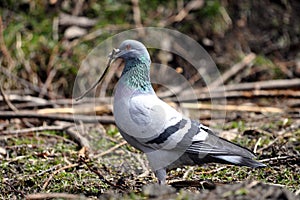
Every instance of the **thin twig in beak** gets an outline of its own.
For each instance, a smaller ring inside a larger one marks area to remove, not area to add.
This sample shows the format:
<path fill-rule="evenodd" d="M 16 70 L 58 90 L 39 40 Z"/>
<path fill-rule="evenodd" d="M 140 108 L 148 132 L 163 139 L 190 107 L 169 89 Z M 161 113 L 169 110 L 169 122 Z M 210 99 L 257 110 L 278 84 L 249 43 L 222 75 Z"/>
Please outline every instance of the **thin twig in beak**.
<path fill-rule="evenodd" d="M 109 60 L 107 65 L 101 77 L 87 90 L 80 96 L 75 99 L 77 101 L 81 100 L 84 97 L 99 84 L 104 77 L 107 72 L 110 65 L 114 58 L 114 54 L 118 52 L 120 50 L 116 49 L 112 49 L 114 50 L 109 54 Z"/>

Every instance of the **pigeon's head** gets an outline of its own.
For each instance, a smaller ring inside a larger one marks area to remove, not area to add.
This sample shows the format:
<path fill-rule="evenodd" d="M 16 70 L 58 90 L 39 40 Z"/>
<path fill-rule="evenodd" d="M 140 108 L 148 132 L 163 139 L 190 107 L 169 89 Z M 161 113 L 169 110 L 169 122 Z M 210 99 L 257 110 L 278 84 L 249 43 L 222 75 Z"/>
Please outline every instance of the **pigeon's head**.
<path fill-rule="evenodd" d="M 141 42 L 134 40 L 124 40 L 120 45 L 118 49 L 115 49 L 114 59 L 121 58 L 125 60 L 125 62 L 132 59 L 142 59 L 146 62 L 149 62 L 150 64 L 150 57 L 148 52 L 146 48 Z"/>

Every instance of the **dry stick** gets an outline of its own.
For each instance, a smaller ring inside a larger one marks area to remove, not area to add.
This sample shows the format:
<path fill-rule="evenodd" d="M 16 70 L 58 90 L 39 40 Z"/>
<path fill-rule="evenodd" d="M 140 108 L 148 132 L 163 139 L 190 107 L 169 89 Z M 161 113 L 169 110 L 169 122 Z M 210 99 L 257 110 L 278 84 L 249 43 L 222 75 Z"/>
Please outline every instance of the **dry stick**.
<path fill-rule="evenodd" d="M 0 87 L 0 91 L 3 98 L 5 102 L 12 111 L 17 113 L 18 112 L 19 112 L 17 108 L 13 105 L 7 97 L 1 85 Z M 24 124 L 29 127 L 30 127 L 34 126 L 26 120 L 25 119 L 21 119 Z"/>
<path fill-rule="evenodd" d="M 235 75 L 240 71 L 245 68 L 246 65 L 248 65 L 253 62 L 253 61 L 256 57 L 257 56 L 253 53 L 250 53 L 242 59 L 243 60 L 239 62 L 234 65 L 227 71 L 223 74 L 217 79 L 206 87 L 210 89 L 211 90 L 220 86 L 226 82 L 233 76 Z M 160 93 L 159 96 L 164 98 L 174 94 L 169 91 L 165 91 L 167 92 Z M 178 94 L 184 90 L 183 86 L 180 87 L 176 88 L 175 88 L 173 92 L 176 94 Z M 190 84 L 193 84 L 193 80 L 195 79 L 199 79 L 199 73 L 196 73 L 191 79 Z M 202 88 L 201 90 L 208 90 L 203 88 Z"/>
<path fill-rule="evenodd" d="M 58 71 L 54 68 L 53 67 L 55 63 L 56 58 L 59 50 L 59 44 L 61 43 L 58 43 L 53 49 L 50 56 L 49 61 L 47 65 L 47 71 L 51 70 L 50 71 L 45 82 L 42 87 L 41 91 L 42 91 L 39 95 L 40 98 L 42 98 L 47 91 L 51 86 L 52 81 L 57 72 Z M 51 97 L 54 98 L 55 98 L 55 96 Z"/>
<path fill-rule="evenodd" d="M 280 156 L 276 157 L 270 158 L 259 160 L 259 162 L 266 162 L 273 161 L 284 160 L 288 158 L 293 158 L 293 156 Z"/>
<path fill-rule="evenodd" d="M 257 153 L 261 153 L 266 149 L 267 149 L 277 142 L 280 137 L 276 137 L 273 141 L 271 141 L 268 145 L 257 150 Z"/>
<path fill-rule="evenodd" d="M 253 93 L 259 93 L 260 90 L 281 89 L 290 89 L 294 88 L 296 89 L 300 87 L 300 79 L 295 78 L 295 79 L 270 80 L 266 81 L 262 81 L 247 83 L 243 83 L 228 85 L 223 86 L 225 87 L 219 88 L 220 87 L 215 88 L 211 91 L 202 88 L 193 90 L 193 94 L 191 94 L 188 90 L 183 92 L 179 95 L 178 99 L 181 99 L 181 101 L 196 100 L 194 99 L 189 98 L 195 94 L 196 94 L 197 97 L 203 96 L 203 93 L 208 93 L 212 99 L 215 95 L 220 98 L 224 98 L 226 97 L 226 93 L 232 91 L 245 91 L 254 90 Z M 224 90 L 225 94 L 222 94 Z"/>
<path fill-rule="evenodd" d="M 0 134 L 0 140 L 5 140 L 9 138 L 17 137 L 17 136 L 25 134 L 25 135 L 30 134 L 33 132 L 49 131 L 62 131 L 65 129 L 61 128 L 61 129 L 58 127 L 35 127 L 31 128 L 18 130 L 15 130 L 3 131 L 1 136 Z M 75 140 L 76 141 L 73 141 L 71 140 L 58 135 L 49 134 L 45 133 L 39 133 L 40 136 L 52 137 L 63 141 L 67 143 L 73 143 L 71 144 L 78 145 L 78 143 L 81 147 L 81 142 L 76 140 L 78 138 L 71 137 L 73 136 L 69 134 L 71 138 Z M 67 134 L 69 133 L 67 132 L 66 132 Z"/>
<path fill-rule="evenodd" d="M 242 90 L 252 90 L 271 89 L 289 89 L 294 88 L 299 89 L 300 87 L 300 78 L 296 78 L 294 79 L 290 79 L 272 80 L 262 81 L 247 83 L 236 84 L 226 85 L 225 87 L 225 91 Z"/>
<path fill-rule="evenodd" d="M 115 188 L 122 190 L 123 190 L 125 189 L 121 186 L 116 185 L 112 183 L 105 179 L 103 175 L 96 169 L 93 169 L 85 160 L 81 158 L 81 161 L 87 166 L 89 170 L 97 175 L 101 181 Z"/>
<path fill-rule="evenodd" d="M 110 57 L 107 65 L 103 73 L 100 77 L 92 86 L 92 87 L 87 90 L 80 96 L 75 99 L 77 101 L 78 101 L 88 94 L 88 93 L 98 85 L 103 78 L 107 72 L 109 67 L 110 66 L 113 59 L 114 54 L 116 53 L 116 49 L 113 49 L 113 50 L 110 56 L 108 57 Z"/>
<path fill-rule="evenodd" d="M 76 115 L 75 117 L 72 115 L 63 115 L 39 114 L 34 112 L 28 111 L 29 112 L 24 111 L 16 113 L 15 112 L 7 111 L 4 111 L 0 112 L 0 119 L 4 119 L 21 118 L 34 118 L 47 120 L 58 121 L 66 121 L 68 122 L 81 121 L 85 123 L 99 123 L 108 124 L 115 123 L 114 118 L 111 116 L 92 116 Z"/>
<path fill-rule="evenodd" d="M 253 61 L 256 57 L 257 56 L 253 53 L 250 53 L 242 59 L 243 60 L 239 62 L 234 65 L 227 71 L 223 74 L 217 79 L 215 81 L 208 85 L 208 88 L 212 89 L 222 85 L 227 82 L 230 78 L 234 76 L 240 71 L 246 68 L 244 67 L 246 66 L 253 62 Z"/>
<path fill-rule="evenodd" d="M 41 89 L 37 86 L 28 81 L 17 76 L 12 74 L 10 71 L 2 67 L 0 67 L 0 72 L 2 73 L 8 77 L 12 79 L 14 79 L 21 84 L 36 92 L 41 93 Z M 51 92 L 47 92 L 50 94 L 43 94 L 48 97 L 49 97 L 53 95 L 57 95 Z"/>
<path fill-rule="evenodd" d="M 252 106 L 244 105 L 220 105 L 204 104 L 199 102 L 197 103 L 181 103 L 181 106 L 184 108 L 192 109 L 217 110 L 236 111 L 249 112 L 257 112 L 264 113 L 262 112 L 277 113 L 283 113 L 286 111 L 284 110 L 279 108 L 273 107 L 265 107 L 250 105 Z"/>
<path fill-rule="evenodd" d="M 112 152 L 122 146 L 128 143 L 125 141 L 122 142 L 107 150 L 97 155 L 93 156 L 93 158 L 98 158 L 108 154 Z"/>
<path fill-rule="evenodd" d="M 4 184 L 8 186 L 17 194 L 19 194 L 23 197 L 25 197 L 25 195 L 23 191 L 19 189 L 17 189 L 12 185 L 6 181 L 2 181 L 2 184 Z"/>
<path fill-rule="evenodd" d="M 255 155 L 257 152 L 258 145 L 259 145 L 261 141 L 261 137 L 260 136 L 256 143 L 254 147 L 254 150 L 253 151 Z"/>
<path fill-rule="evenodd" d="M 164 20 L 159 22 L 159 26 L 166 26 L 171 24 L 175 22 L 179 22 L 186 18 L 191 10 L 200 9 L 204 4 L 204 0 L 192 0 L 194 1 L 190 1 L 182 10 L 181 9 L 177 15 L 174 15 L 170 17 L 166 20 Z"/>
<path fill-rule="evenodd" d="M 71 107 L 57 108 L 50 108 L 40 109 L 36 111 L 37 113 L 42 114 L 52 114 L 56 113 L 67 114 L 92 114 L 97 113 L 97 115 L 103 114 L 106 113 L 110 113 L 112 112 L 112 108 L 111 104 L 107 104 L 98 106 L 89 105 L 83 106 L 76 108 Z"/>
<path fill-rule="evenodd" d="M 139 4 L 139 0 L 131 0 L 132 4 L 133 17 L 134 23 L 135 21 L 136 28 L 140 28 L 136 31 L 138 31 L 138 36 L 140 37 L 144 37 L 145 35 L 145 30 L 141 27 L 143 27 L 141 20 L 141 14 Z"/>
<path fill-rule="evenodd" d="M 71 164 L 58 169 L 59 170 L 54 171 L 45 182 L 42 187 L 42 190 L 45 190 L 47 186 L 48 186 L 50 181 L 52 180 L 55 175 L 64 170 L 67 169 L 71 168 L 76 167 L 80 164 L 76 163 L 75 164 Z"/>
<path fill-rule="evenodd" d="M 26 200 L 36 200 L 53 199 L 73 199 L 80 200 L 80 199 L 84 200 L 88 200 L 91 198 L 88 198 L 83 195 L 79 195 L 64 193 L 38 193 L 34 194 L 30 194 L 26 195 Z"/>
<path fill-rule="evenodd" d="M 0 87 L 0 91 L 3 98 L 3 99 L 7 105 L 12 111 L 17 112 L 18 112 L 18 109 L 12 104 L 7 96 L 4 91 L 2 85 Z"/>
<path fill-rule="evenodd" d="M 77 2 L 76 0 L 75 7 L 72 12 L 72 16 L 77 16 L 81 14 L 84 7 L 84 5 L 83 5 L 85 1 L 86 0 L 78 0 Z"/>
<path fill-rule="evenodd" d="M 249 91 L 225 91 L 225 94 L 221 92 L 219 93 L 210 93 L 204 90 L 201 94 L 197 95 L 197 99 L 200 100 L 221 99 L 225 97 L 228 99 L 231 98 L 245 98 L 266 97 L 282 97 L 300 98 L 300 91 L 292 90 L 253 90 Z M 172 98 L 165 98 L 165 100 L 177 102 L 179 98 L 174 97 L 170 97 Z M 192 100 L 195 100 L 188 97 L 182 97 L 185 99 L 180 98 L 180 102 Z"/>
<path fill-rule="evenodd" d="M 5 135 L 14 134 L 23 134 L 33 132 L 50 131 L 59 131 L 64 130 L 70 126 L 72 126 L 74 125 L 70 125 L 68 126 L 46 126 L 34 127 L 25 129 L 13 130 L 7 130 L 2 132 L 2 134 L 7 134 Z"/>
<path fill-rule="evenodd" d="M 5 44 L 4 38 L 3 35 L 3 31 L 4 31 L 2 18 L 0 15 L 0 49 L 4 57 L 5 58 L 8 65 L 8 68 L 11 69 L 15 65 L 14 61 L 11 56 Z"/>
<path fill-rule="evenodd" d="M 107 89 L 114 75 L 117 71 L 117 70 L 121 65 L 122 67 L 123 62 L 120 58 L 119 60 L 117 60 L 110 66 L 110 70 L 107 74 L 105 78 L 103 79 L 101 87 L 101 89 L 98 99 L 99 97 L 101 98 L 105 98 Z"/>
<path fill-rule="evenodd" d="M 78 131 L 73 130 L 73 128 L 76 128 L 74 127 L 70 127 L 66 129 L 66 133 L 72 138 L 81 146 L 79 147 L 88 147 L 86 148 L 90 149 L 90 147 L 89 143 L 87 139 L 81 135 L 80 135 Z"/>

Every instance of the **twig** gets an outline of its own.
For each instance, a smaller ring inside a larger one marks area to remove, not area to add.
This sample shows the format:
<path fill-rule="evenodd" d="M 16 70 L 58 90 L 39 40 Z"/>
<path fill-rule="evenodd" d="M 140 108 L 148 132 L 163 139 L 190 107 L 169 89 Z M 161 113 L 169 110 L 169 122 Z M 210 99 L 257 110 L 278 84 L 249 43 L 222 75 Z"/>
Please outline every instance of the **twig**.
<path fill-rule="evenodd" d="M 111 124 L 115 123 L 114 118 L 111 116 L 94 116 L 74 115 L 76 116 L 70 115 L 63 115 L 43 114 L 39 114 L 34 112 L 28 111 L 21 111 L 17 113 L 9 111 L 2 111 L 0 114 L 0 119 L 4 119 L 21 118 L 36 118 L 45 120 L 60 121 L 74 122 L 75 121 L 81 121 L 85 123 L 96 123 Z"/>
<path fill-rule="evenodd" d="M 18 189 L 17 189 L 9 183 L 5 181 L 2 181 L 2 184 L 4 184 L 8 186 L 17 194 L 19 194 L 23 197 L 25 197 L 25 196 L 24 192 Z"/>
<path fill-rule="evenodd" d="M 4 100 L 8 106 L 12 111 L 17 113 L 18 112 L 19 112 L 17 108 L 13 105 L 7 97 L 1 85 L 0 87 L 0 91 L 2 96 Z M 30 127 L 34 126 L 26 120 L 25 119 L 21 119 L 24 124 L 29 127 Z"/>
<path fill-rule="evenodd" d="M 6 94 L 5 93 L 1 84 L 0 88 L 0 92 L 3 98 L 3 99 L 7 105 L 12 111 L 17 112 L 18 110 L 10 101 Z"/>
<path fill-rule="evenodd" d="M 261 141 L 261 137 L 260 136 L 256 143 L 254 147 L 253 153 L 254 152 L 256 155 L 258 145 L 259 145 Z"/>
<path fill-rule="evenodd" d="M 39 176 L 40 176 L 53 170 L 59 168 L 57 167 L 61 167 L 61 164 L 56 164 L 58 165 L 53 166 L 46 170 L 44 170 L 40 172 L 37 174 L 34 175 Z"/>
<path fill-rule="evenodd" d="M 227 168 L 227 166 L 223 166 L 209 171 L 201 172 L 201 174 L 211 174 L 222 170 Z"/>
<path fill-rule="evenodd" d="M 132 4 L 133 15 L 133 19 L 137 28 L 138 28 L 138 36 L 140 37 L 144 37 L 145 35 L 145 30 L 141 27 L 143 27 L 141 20 L 141 15 L 139 4 L 139 0 L 131 0 Z"/>
<path fill-rule="evenodd" d="M 101 98 L 105 98 L 107 89 L 109 85 L 110 83 L 111 85 L 111 81 L 113 77 L 120 67 L 121 65 L 122 67 L 123 62 L 120 58 L 119 60 L 117 60 L 110 66 L 110 70 L 105 77 L 102 82 L 100 93 L 98 98 L 100 97 Z"/>
<path fill-rule="evenodd" d="M 81 161 L 87 166 L 89 170 L 97 175 L 101 181 L 117 189 L 123 190 L 125 189 L 121 186 L 116 185 L 105 179 L 105 177 L 99 172 L 100 171 L 94 168 L 88 163 L 86 162 L 87 161 L 81 158 Z"/>
<path fill-rule="evenodd" d="M 116 122 L 112 116 L 95 116 L 75 115 L 77 116 L 69 115 L 54 115 L 48 114 L 50 115 L 43 114 L 39 114 L 34 112 L 28 111 L 24 111 L 16 113 L 15 112 L 7 111 L 2 111 L 0 114 L 0 119 L 4 119 L 23 118 L 36 118 L 45 120 L 60 121 L 74 122 L 75 121 L 81 121 L 85 123 L 95 123 L 112 124 Z"/>
<path fill-rule="evenodd" d="M 16 56 L 19 61 L 24 67 L 24 68 L 28 75 L 28 78 L 31 78 L 32 81 L 37 80 L 38 80 L 37 74 L 33 72 L 33 71 L 30 65 L 29 60 L 27 60 L 26 61 L 24 52 L 22 48 L 22 36 L 20 32 L 17 32 L 16 37 Z"/>
<path fill-rule="evenodd" d="M 52 180 L 55 175 L 62 171 L 67 169 L 72 168 L 79 166 L 79 164 L 77 163 L 73 164 L 71 164 L 60 168 L 52 173 L 49 177 L 45 182 L 42 187 L 42 190 L 45 190 L 47 186 L 48 186 L 50 181 Z"/>
<path fill-rule="evenodd" d="M 256 57 L 257 56 L 253 53 L 251 53 L 246 56 L 238 63 L 237 63 L 231 67 L 230 68 L 229 70 L 224 73 L 217 79 L 209 85 L 208 84 L 208 88 L 212 89 L 217 87 L 221 85 L 226 83 L 230 78 L 234 76 L 240 71 L 246 68 L 244 67 L 246 66 L 253 62 L 253 61 Z"/>
<path fill-rule="evenodd" d="M 79 195 L 64 193 L 38 193 L 34 194 L 30 194 L 26 195 L 26 200 L 36 200 L 53 199 L 73 199 L 80 200 L 80 199 L 84 200 L 88 200 L 91 198 L 88 198 L 83 195 Z"/>
<path fill-rule="evenodd" d="M 268 162 L 273 161 L 284 160 L 288 158 L 292 158 L 294 156 L 280 156 L 276 157 L 270 158 L 259 160 L 259 162 Z"/>
<path fill-rule="evenodd" d="M 237 84 L 227 85 L 225 87 L 225 91 L 242 90 L 253 90 L 272 89 L 286 89 L 299 88 L 300 86 L 300 78 L 296 78 L 294 79 L 290 79 L 272 80 L 262 81 L 246 83 Z"/>
<path fill-rule="evenodd" d="M 63 13 L 60 13 L 59 16 L 59 25 L 66 26 L 74 26 L 72 25 L 83 27 L 90 27 L 94 26 L 97 22 L 97 20 L 95 19 L 90 19 L 86 17 L 81 17 L 67 14 Z"/>
<path fill-rule="evenodd" d="M 11 130 L 7 130 L 2 132 L 2 134 L 8 135 L 9 134 L 21 134 L 33 132 L 50 131 L 60 131 L 64 130 L 69 127 L 74 125 L 70 125 L 68 126 L 47 126 L 33 127 L 25 129 Z"/>
<path fill-rule="evenodd" d="M 60 43 L 56 44 L 51 53 L 47 66 L 47 71 L 50 71 L 48 75 L 46 80 L 41 89 L 41 94 L 40 92 L 39 96 L 41 99 L 50 87 L 51 89 L 51 83 L 53 79 L 57 72 L 58 71 L 54 68 L 53 67 L 55 63 L 56 58 L 58 54 L 59 48 Z M 57 96 L 51 96 L 52 99 L 56 97 Z"/>
<path fill-rule="evenodd" d="M 79 147 L 88 147 L 86 148 L 90 149 L 89 141 L 78 132 L 79 131 L 74 130 L 75 127 L 70 127 L 66 129 L 66 133 L 72 138 L 81 146 Z"/>
<path fill-rule="evenodd" d="M 196 96 L 197 98 L 203 96 L 203 93 L 210 96 L 210 98 L 214 98 L 215 95 L 217 99 L 218 98 L 222 98 L 226 97 L 226 94 L 232 91 L 238 92 L 245 91 L 250 92 L 255 95 L 257 94 L 257 96 L 262 95 L 276 95 L 276 92 L 274 93 L 266 91 L 264 90 L 270 90 L 274 89 L 277 91 L 280 89 L 286 89 L 290 90 L 294 88 L 296 89 L 300 88 L 300 81 L 299 77 L 294 79 L 271 80 L 266 81 L 262 81 L 247 83 L 243 83 L 227 85 L 223 87 L 219 87 L 212 89 L 214 90 L 209 90 L 206 88 L 195 89 L 191 91 L 192 90 L 184 90 L 179 94 L 177 94 L 177 98 L 182 100 L 183 101 L 192 100 L 196 100 L 191 98 L 192 96 Z M 237 93 L 232 95 L 235 97 L 239 94 L 243 94 L 241 93 Z M 279 94 L 284 95 L 284 92 L 280 92 Z M 288 92 L 287 93 L 289 95 L 293 95 Z"/>
<path fill-rule="evenodd" d="M 192 0 L 194 1 L 190 1 L 182 10 L 181 9 L 177 15 L 174 15 L 170 17 L 166 20 L 159 22 L 159 26 L 166 26 L 171 24 L 175 22 L 179 22 L 186 18 L 191 10 L 199 9 L 204 5 L 204 1 L 202 0 Z"/>
<path fill-rule="evenodd" d="M 0 48 L 3 55 L 6 60 L 6 61 L 8 65 L 8 69 L 10 69 L 10 71 L 15 64 L 14 61 L 11 56 L 5 44 L 4 38 L 3 35 L 3 31 L 4 31 L 2 18 L 0 15 Z"/>
<path fill-rule="evenodd" d="M 258 106 L 250 105 L 252 106 L 244 105 L 218 105 L 206 104 L 198 102 L 199 103 L 181 103 L 180 105 L 184 108 L 192 109 L 217 110 L 235 111 L 248 112 L 258 112 L 262 113 L 266 112 L 273 113 L 283 113 L 286 111 L 284 110 L 279 108 L 273 107 L 266 107 Z"/>
<path fill-rule="evenodd" d="M 122 146 L 128 143 L 125 141 L 122 142 L 107 150 L 97 155 L 93 156 L 93 158 L 98 158 L 108 154 L 112 152 Z"/>
<path fill-rule="evenodd" d="M 279 138 L 280 137 L 277 137 L 266 146 L 262 148 L 258 149 L 257 153 L 258 152 L 261 153 L 263 151 L 266 149 L 267 149 L 273 145 L 275 143 L 276 143 Z"/>
<path fill-rule="evenodd" d="M 73 15 L 77 16 L 82 13 L 83 5 L 85 0 L 77 0 L 75 4 L 75 7 L 72 12 L 72 16 L 75 16 Z"/>
<path fill-rule="evenodd" d="M 114 58 L 114 54 L 116 53 L 116 49 L 113 49 L 112 54 L 111 52 L 110 57 L 106 67 L 103 73 L 97 81 L 87 90 L 80 96 L 75 99 L 77 101 L 78 101 L 84 97 L 85 96 L 99 84 L 104 77 L 107 72 L 110 65 Z"/>
<path fill-rule="evenodd" d="M 22 85 L 23 85 L 36 92 L 41 93 L 41 89 L 37 86 L 28 81 L 17 76 L 12 74 L 10 71 L 2 67 L 0 67 L 0 72 L 7 76 L 8 77 L 15 80 Z M 56 95 L 56 97 L 61 97 L 51 92 L 48 92 L 48 94 L 43 94 L 48 97 Z"/>
<path fill-rule="evenodd" d="M 182 177 L 182 179 L 187 179 L 189 175 L 189 174 L 193 172 L 195 167 L 193 166 L 189 166 L 188 169 L 187 169 Z"/>
<path fill-rule="evenodd" d="M 222 98 L 246 98 L 267 97 L 284 97 L 299 98 L 300 96 L 300 91 L 294 90 L 284 89 L 286 90 L 260 90 L 240 91 L 225 91 L 225 93 L 221 92 L 214 92 L 210 93 L 206 91 L 204 91 L 200 94 L 196 96 L 198 100 L 223 99 Z M 177 102 L 179 98 L 181 102 L 186 101 L 196 100 L 197 99 L 193 99 L 189 96 L 184 96 L 180 95 L 180 98 L 176 97 L 172 97 L 170 98 L 163 96 L 161 96 L 161 93 L 157 93 L 157 94 L 160 98 L 164 98 L 166 100 Z M 162 94 L 165 95 L 165 93 Z"/>

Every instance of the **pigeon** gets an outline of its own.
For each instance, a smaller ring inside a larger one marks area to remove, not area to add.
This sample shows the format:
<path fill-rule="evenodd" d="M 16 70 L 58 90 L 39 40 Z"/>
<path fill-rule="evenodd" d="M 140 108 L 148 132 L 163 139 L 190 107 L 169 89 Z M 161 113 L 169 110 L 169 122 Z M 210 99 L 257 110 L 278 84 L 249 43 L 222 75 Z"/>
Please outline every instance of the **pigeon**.
<path fill-rule="evenodd" d="M 218 136 L 211 129 L 197 121 L 184 116 L 159 98 L 156 94 L 151 84 L 150 75 L 150 71 L 151 59 L 146 47 L 141 42 L 134 40 L 125 40 L 120 45 L 118 49 L 114 49 L 113 59 L 123 59 L 125 65 L 120 78 L 115 89 L 114 95 L 113 110 L 116 124 L 122 137 L 132 146 L 146 154 L 149 164 L 157 179 L 159 184 L 165 184 L 168 170 L 183 166 L 201 165 L 207 163 L 213 162 L 225 164 L 231 164 L 239 166 L 246 166 L 254 168 L 265 167 L 266 165 L 254 160 L 255 156 L 251 150 L 231 142 Z"/>

